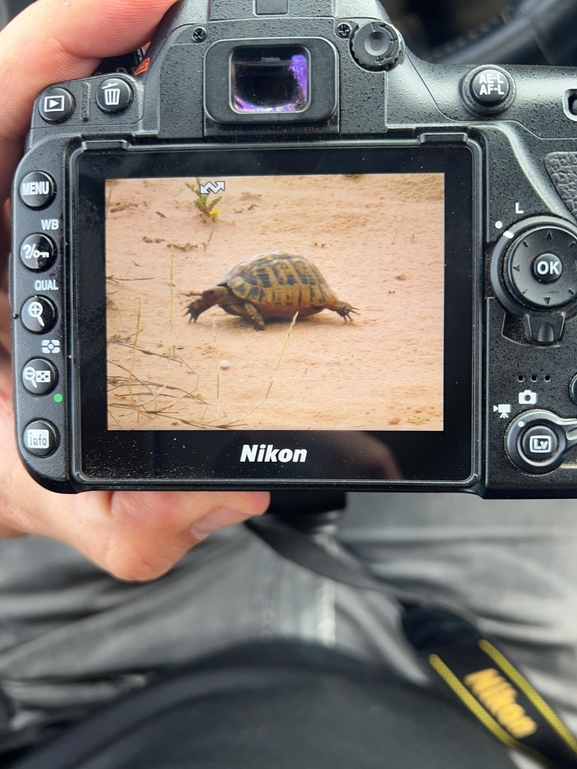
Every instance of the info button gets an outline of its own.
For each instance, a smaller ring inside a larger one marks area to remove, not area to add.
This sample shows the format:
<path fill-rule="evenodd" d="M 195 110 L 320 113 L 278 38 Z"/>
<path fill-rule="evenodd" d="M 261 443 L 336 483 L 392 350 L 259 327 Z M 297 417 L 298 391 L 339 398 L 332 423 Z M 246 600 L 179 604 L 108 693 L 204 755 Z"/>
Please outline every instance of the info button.
<path fill-rule="evenodd" d="M 59 443 L 59 438 L 58 431 L 51 423 L 44 420 L 35 420 L 26 426 L 23 433 L 23 442 L 27 451 L 34 455 L 39 457 L 48 456 L 56 451 Z"/>
<path fill-rule="evenodd" d="M 556 455 L 559 447 L 559 440 L 554 430 L 544 425 L 539 425 L 528 428 L 521 436 L 520 441 L 522 454 L 528 459 L 533 462 L 546 463 Z"/>

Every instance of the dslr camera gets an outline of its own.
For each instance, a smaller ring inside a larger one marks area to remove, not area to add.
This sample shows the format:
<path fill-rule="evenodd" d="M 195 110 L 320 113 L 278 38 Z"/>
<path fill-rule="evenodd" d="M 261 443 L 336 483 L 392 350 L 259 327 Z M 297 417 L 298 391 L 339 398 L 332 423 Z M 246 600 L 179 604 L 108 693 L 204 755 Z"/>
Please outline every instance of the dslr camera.
<path fill-rule="evenodd" d="M 27 147 L 14 182 L 11 273 L 16 427 L 20 454 L 33 477 L 49 489 L 66 492 L 94 489 L 325 489 L 470 491 L 486 496 L 573 496 L 577 490 L 577 83 L 574 71 L 560 68 L 432 65 L 413 56 L 377 0 L 183 0 L 166 16 L 139 67 L 50 86 L 36 100 Z"/>

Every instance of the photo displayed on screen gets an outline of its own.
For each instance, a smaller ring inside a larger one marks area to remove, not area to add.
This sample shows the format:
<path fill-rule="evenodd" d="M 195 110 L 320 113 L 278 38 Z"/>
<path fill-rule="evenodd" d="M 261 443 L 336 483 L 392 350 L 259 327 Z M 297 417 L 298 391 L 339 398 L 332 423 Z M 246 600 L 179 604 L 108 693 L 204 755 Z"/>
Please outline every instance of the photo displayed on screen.
<path fill-rule="evenodd" d="M 444 258 L 445 183 L 443 174 L 331 175 L 129 179 L 106 182 L 106 246 L 108 430 L 304 430 L 443 431 Z"/>

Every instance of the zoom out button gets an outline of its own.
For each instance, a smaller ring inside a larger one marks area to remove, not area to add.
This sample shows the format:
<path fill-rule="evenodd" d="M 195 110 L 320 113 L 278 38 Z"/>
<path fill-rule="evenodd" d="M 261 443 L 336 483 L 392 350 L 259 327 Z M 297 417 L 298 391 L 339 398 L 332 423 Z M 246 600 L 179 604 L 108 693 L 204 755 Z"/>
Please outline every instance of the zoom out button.
<path fill-rule="evenodd" d="M 58 373 L 56 367 L 49 361 L 39 358 L 30 360 L 26 363 L 23 369 L 21 378 L 23 386 L 29 393 L 39 396 L 45 395 L 51 392 L 56 386 L 58 379 Z"/>

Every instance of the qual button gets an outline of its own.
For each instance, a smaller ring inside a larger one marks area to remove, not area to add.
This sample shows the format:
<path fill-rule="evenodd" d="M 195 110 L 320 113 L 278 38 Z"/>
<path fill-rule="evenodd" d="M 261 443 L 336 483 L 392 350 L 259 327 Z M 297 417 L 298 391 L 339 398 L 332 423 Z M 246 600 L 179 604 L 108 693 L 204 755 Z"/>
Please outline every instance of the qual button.
<path fill-rule="evenodd" d="M 53 329 L 56 323 L 57 317 L 57 311 L 55 306 L 48 298 L 41 296 L 35 296 L 28 299 L 22 307 L 20 316 L 22 323 L 27 330 L 33 333 L 38 334 L 46 333 Z"/>

